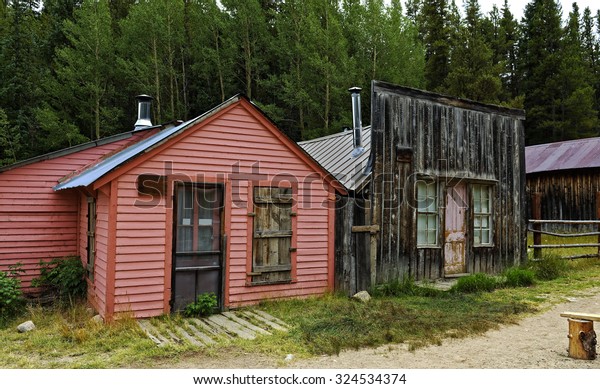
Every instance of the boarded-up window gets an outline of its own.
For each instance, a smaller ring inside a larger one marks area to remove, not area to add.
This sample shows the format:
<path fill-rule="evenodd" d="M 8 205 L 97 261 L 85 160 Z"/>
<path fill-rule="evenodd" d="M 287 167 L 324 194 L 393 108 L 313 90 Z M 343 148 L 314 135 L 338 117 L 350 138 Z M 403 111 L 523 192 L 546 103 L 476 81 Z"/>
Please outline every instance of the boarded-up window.
<path fill-rule="evenodd" d="M 95 238 L 96 216 L 96 202 L 94 197 L 88 197 L 87 200 L 88 207 L 87 220 L 87 266 L 86 264 L 87 274 L 88 278 L 93 281 L 94 275 L 95 249 Z"/>
<path fill-rule="evenodd" d="M 420 246 L 436 246 L 438 242 L 438 205 L 437 184 L 433 182 L 417 181 L 417 244 Z"/>
<path fill-rule="evenodd" d="M 292 228 L 292 188 L 266 187 L 254 187 L 253 199 L 254 205 L 253 251 L 252 274 L 252 283 L 258 284 L 263 283 L 274 283 L 291 281 L 291 253 L 293 249 L 291 246 L 293 233 Z"/>
<path fill-rule="evenodd" d="M 488 246 L 492 244 L 492 187 L 488 185 L 473 185 L 472 189 L 473 193 L 473 230 L 474 246 Z"/>

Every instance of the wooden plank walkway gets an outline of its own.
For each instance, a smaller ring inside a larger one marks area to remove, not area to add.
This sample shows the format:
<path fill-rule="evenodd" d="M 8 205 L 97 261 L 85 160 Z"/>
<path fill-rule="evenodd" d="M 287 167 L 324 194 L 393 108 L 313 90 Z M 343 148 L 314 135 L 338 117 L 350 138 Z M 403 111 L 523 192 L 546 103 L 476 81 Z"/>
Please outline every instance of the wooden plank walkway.
<path fill-rule="evenodd" d="M 275 331 L 288 331 L 289 325 L 261 310 L 239 310 L 220 313 L 203 318 L 185 318 L 183 324 L 161 325 L 155 324 L 149 319 L 138 320 L 138 325 L 150 339 L 160 347 L 170 344 L 188 344 L 198 347 L 204 347 L 215 343 L 221 339 L 232 339 L 239 338 L 252 340 L 260 335 L 269 336 Z"/>

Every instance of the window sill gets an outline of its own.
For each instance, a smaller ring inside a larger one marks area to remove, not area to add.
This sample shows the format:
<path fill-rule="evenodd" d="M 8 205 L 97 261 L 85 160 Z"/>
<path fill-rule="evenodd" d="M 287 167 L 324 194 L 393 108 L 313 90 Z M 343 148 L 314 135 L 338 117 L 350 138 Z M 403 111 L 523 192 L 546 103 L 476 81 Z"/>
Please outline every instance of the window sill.
<path fill-rule="evenodd" d="M 437 245 L 417 245 L 417 249 L 441 249 L 442 247 L 443 246 Z"/>
<path fill-rule="evenodd" d="M 296 281 L 291 279 L 289 280 L 268 281 L 262 281 L 254 282 L 250 281 L 246 282 L 246 286 L 261 286 L 270 285 L 287 284 L 291 284 L 296 283 Z"/>

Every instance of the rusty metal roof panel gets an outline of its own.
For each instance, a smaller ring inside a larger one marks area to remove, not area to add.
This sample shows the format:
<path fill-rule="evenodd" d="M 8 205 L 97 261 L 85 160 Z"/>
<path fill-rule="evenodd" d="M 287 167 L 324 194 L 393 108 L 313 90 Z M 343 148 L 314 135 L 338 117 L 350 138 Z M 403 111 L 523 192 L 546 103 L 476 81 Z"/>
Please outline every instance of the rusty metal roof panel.
<path fill-rule="evenodd" d="M 600 167 L 600 137 L 589 138 L 529 146 L 525 148 L 526 166 L 526 174 L 533 173 L 563 170 Z"/>
<path fill-rule="evenodd" d="M 364 150 L 357 158 L 352 158 L 353 146 L 353 136 L 352 131 L 346 131 L 323 137 L 307 141 L 299 142 L 300 146 L 313 158 L 340 182 L 347 189 L 353 191 L 361 190 L 368 182 L 370 176 L 369 172 L 365 173 L 370 154 L 371 138 L 371 131 L 370 126 L 362 128 L 362 146 Z"/>

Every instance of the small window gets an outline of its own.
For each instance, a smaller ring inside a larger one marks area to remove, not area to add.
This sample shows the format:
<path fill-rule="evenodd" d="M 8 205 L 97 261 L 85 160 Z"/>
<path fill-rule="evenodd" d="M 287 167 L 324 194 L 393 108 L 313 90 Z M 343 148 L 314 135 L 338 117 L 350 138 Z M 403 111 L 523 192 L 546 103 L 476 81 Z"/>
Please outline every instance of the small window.
<path fill-rule="evenodd" d="M 252 264 L 252 283 L 257 284 L 287 282 L 291 281 L 291 259 L 293 250 L 291 246 L 293 233 L 292 228 L 292 207 L 293 201 L 291 188 L 265 187 L 254 187 L 253 191 L 254 209 Z"/>
<path fill-rule="evenodd" d="M 417 245 L 422 246 L 437 246 L 438 242 L 438 204 L 437 183 L 433 182 L 417 181 Z"/>
<path fill-rule="evenodd" d="M 473 228 L 474 246 L 488 246 L 493 243 L 492 236 L 492 190 L 491 186 L 485 185 L 473 185 L 472 191 L 473 193 Z"/>
<path fill-rule="evenodd" d="M 96 200 L 92 197 L 87 197 L 87 203 L 88 207 L 87 212 L 87 263 L 86 265 L 87 275 L 92 282 L 94 278 L 95 246 L 95 239 L 96 217 Z"/>

